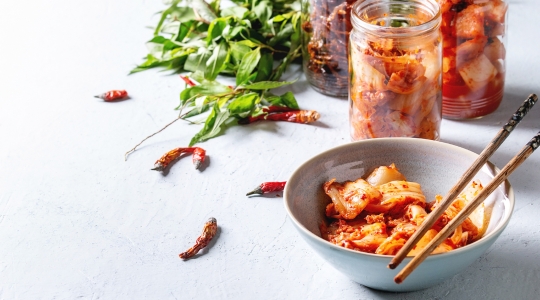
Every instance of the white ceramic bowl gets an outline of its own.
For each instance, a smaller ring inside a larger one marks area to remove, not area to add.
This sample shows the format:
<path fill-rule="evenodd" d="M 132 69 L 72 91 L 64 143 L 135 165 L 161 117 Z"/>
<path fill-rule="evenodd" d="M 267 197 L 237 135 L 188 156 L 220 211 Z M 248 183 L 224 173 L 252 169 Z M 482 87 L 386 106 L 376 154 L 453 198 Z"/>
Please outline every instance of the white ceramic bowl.
<path fill-rule="evenodd" d="M 315 252 L 336 269 L 355 281 L 370 288 L 388 291 L 412 291 L 426 288 L 439 283 L 463 270 L 481 256 L 497 239 L 509 222 L 514 206 L 514 193 L 509 183 L 505 181 L 485 202 L 485 206 L 491 213 L 488 229 L 481 239 L 469 245 L 446 253 L 431 255 L 400 284 L 396 284 L 392 278 L 411 260 L 407 257 L 395 271 L 386 267 L 393 256 L 364 253 L 337 246 L 321 238 L 319 226 L 325 217 L 325 206 L 332 201 L 322 190 L 323 183 L 333 178 L 340 182 L 365 176 L 375 167 L 395 163 L 399 170 L 411 181 L 420 183 L 428 201 L 432 200 L 436 194 L 445 195 L 477 157 L 475 153 L 457 146 L 431 140 L 408 138 L 380 138 L 354 142 L 328 150 L 310 159 L 301 165 L 288 180 L 284 192 L 284 201 L 287 212 L 299 234 Z M 492 164 L 488 164 L 475 176 L 485 187 L 498 171 Z"/>

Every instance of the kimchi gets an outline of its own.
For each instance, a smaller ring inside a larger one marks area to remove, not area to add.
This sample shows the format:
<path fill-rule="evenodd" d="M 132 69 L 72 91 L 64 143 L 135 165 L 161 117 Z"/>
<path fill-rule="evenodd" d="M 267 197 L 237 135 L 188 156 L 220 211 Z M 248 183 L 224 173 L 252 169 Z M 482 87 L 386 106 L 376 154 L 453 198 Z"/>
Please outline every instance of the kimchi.
<path fill-rule="evenodd" d="M 389 166 L 382 166 L 376 169 L 365 179 L 359 178 L 354 181 L 340 183 L 332 179 L 323 185 L 324 190 L 331 200 L 326 209 L 326 215 L 329 221 L 321 224 L 320 228 L 322 237 L 332 243 L 350 249 L 365 252 L 386 255 L 394 255 L 398 252 L 435 207 L 441 202 L 442 197 L 438 194 L 433 201 L 427 202 L 419 183 L 407 181 L 404 175 L 400 173 L 396 166 L 393 164 Z M 443 253 L 467 245 L 481 238 L 485 230 L 487 221 L 482 204 L 461 224 L 454 230 L 453 234 L 435 249 L 432 253 Z M 473 181 L 453 202 L 438 219 L 432 227 L 408 254 L 415 255 L 423 249 L 449 221 L 453 219 L 483 188 L 479 181 Z"/>

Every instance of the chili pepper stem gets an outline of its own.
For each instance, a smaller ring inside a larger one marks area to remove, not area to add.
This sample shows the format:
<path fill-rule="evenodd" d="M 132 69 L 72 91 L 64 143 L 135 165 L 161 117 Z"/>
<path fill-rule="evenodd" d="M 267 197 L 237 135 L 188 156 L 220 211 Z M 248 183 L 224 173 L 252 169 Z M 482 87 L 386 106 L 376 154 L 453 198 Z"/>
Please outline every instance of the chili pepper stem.
<path fill-rule="evenodd" d="M 259 185 L 258 187 L 251 191 L 246 194 L 246 196 L 254 195 L 255 194 L 262 195 L 263 193 L 262 189 Z"/>

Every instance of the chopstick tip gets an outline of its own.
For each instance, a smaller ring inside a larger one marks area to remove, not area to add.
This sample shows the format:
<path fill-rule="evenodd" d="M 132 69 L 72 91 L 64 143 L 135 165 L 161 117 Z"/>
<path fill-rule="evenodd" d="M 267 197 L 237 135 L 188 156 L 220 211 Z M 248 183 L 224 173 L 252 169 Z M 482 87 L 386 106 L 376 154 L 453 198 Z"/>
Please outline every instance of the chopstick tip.
<path fill-rule="evenodd" d="M 392 262 L 390 262 L 387 267 L 390 269 L 395 269 L 398 265 L 398 263 Z"/>
<path fill-rule="evenodd" d="M 400 284 L 404 281 L 403 280 L 399 275 L 395 277 L 394 280 L 396 284 Z"/>

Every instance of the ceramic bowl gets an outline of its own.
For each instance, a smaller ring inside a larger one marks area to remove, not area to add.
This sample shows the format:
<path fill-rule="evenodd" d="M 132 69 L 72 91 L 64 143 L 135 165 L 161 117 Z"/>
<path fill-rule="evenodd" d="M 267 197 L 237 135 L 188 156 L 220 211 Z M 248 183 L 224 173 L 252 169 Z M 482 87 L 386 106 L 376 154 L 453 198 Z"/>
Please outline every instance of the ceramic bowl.
<path fill-rule="evenodd" d="M 437 284 L 462 271 L 477 259 L 495 242 L 507 225 L 512 214 L 514 205 L 514 194 L 509 182 L 503 183 L 484 203 L 486 211 L 490 212 L 490 221 L 486 232 L 480 240 L 458 249 L 444 253 L 431 255 L 421 264 L 400 284 L 396 284 L 392 278 L 411 260 L 408 256 L 395 270 L 387 268 L 392 256 L 359 252 L 335 245 L 321 238 L 319 227 L 325 218 L 325 206 L 332 201 L 324 192 L 322 187 L 323 183 L 333 178 L 340 182 L 366 176 L 375 167 L 395 163 L 398 168 L 409 180 L 420 183 L 427 200 L 431 201 L 438 194 L 445 195 L 474 161 L 478 155 L 470 151 L 451 144 L 423 139 L 405 138 L 380 138 L 350 143 L 326 151 L 310 159 L 299 166 L 288 180 L 284 192 L 284 201 L 287 212 L 294 226 L 300 235 L 314 251 L 333 267 L 354 281 L 371 288 L 388 291 L 411 291 L 423 289 Z M 486 186 L 499 170 L 488 162 L 475 177 Z"/>

